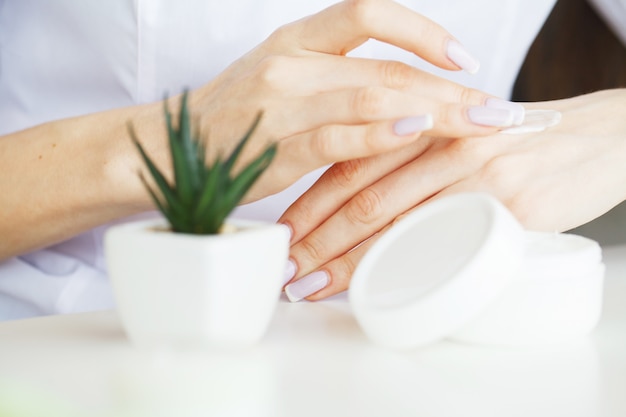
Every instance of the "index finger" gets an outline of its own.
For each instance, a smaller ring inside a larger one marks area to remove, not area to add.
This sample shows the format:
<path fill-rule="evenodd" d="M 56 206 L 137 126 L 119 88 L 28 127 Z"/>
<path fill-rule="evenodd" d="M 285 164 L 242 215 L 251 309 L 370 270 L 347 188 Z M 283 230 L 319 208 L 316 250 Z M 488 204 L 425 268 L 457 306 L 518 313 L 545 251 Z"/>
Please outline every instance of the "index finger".
<path fill-rule="evenodd" d="M 371 185 L 383 177 L 407 164 L 428 150 L 432 141 L 424 138 L 401 149 L 370 157 L 341 162 L 332 166 L 303 194 L 285 211 L 278 221 L 289 226 L 292 232 L 291 245 L 295 244 L 308 235 L 334 214 L 358 192 Z"/>
<path fill-rule="evenodd" d="M 344 55 L 371 38 L 394 45 L 405 50 L 412 52 L 431 63 L 445 69 L 454 70 L 463 69 L 473 74 L 479 69 L 479 64 L 451 34 L 438 24 L 414 11 L 391 0 L 345 0 L 316 14 L 284 27 L 283 30 L 289 32 L 288 38 L 296 41 L 298 46 L 307 50 L 331 54 Z"/>

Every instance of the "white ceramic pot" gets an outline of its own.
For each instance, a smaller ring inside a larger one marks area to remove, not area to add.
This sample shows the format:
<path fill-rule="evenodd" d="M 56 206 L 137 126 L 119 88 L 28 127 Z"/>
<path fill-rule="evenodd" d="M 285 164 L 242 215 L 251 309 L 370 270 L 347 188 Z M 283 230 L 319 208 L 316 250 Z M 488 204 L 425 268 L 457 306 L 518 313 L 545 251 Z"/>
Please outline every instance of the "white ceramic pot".
<path fill-rule="evenodd" d="M 166 230 L 166 223 L 162 220 L 150 220 L 114 226 L 105 235 L 105 248 L 110 278 L 115 293 L 119 314 L 129 338 L 136 346 L 192 349 L 211 347 L 239 348 L 259 342 L 266 331 L 280 296 L 289 249 L 289 230 L 282 225 L 236 220 L 228 221 L 238 230 L 231 233 L 202 236 L 174 233 Z"/>

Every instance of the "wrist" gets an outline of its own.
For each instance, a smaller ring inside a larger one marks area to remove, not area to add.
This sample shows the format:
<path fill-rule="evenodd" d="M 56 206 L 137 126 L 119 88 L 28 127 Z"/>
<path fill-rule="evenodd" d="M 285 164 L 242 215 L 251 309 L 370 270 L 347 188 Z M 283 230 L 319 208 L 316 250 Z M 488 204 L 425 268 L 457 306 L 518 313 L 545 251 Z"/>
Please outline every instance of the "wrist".
<path fill-rule="evenodd" d="M 146 169 L 135 146 L 130 139 L 129 128 L 130 123 L 136 132 L 139 140 L 167 177 L 170 169 L 166 169 L 169 163 L 165 145 L 162 117 L 162 103 L 158 102 L 127 109 L 121 109 L 110 116 L 115 120 L 110 121 L 113 130 L 106 136 L 113 140 L 101 143 L 103 150 L 102 157 L 98 164 L 103 169 L 99 176 L 105 181 L 100 188 L 107 189 L 107 199 L 127 214 L 132 214 L 153 209 L 153 205 L 142 181 L 140 175 L 146 176 Z"/>

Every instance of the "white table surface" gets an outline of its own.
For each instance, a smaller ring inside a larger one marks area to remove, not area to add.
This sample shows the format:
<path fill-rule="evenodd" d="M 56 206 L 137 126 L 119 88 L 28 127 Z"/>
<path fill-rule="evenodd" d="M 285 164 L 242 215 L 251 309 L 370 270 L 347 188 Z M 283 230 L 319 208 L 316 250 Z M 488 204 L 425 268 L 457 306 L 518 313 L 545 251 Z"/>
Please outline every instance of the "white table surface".
<path fill-rule="evenodd" d="M 32 319 L 0 324 L 0 417 L 15 417 L 6 409 L 30 409 L 31 413 L 18 416 L 148 416 L 152 417 L 223 416 L 374 416 L 378 417 L 411 416 L 583 417 L 626 416 L 626 246 L 605 249 L 604 254 L 607 269 L 604 312 L 600 325 L 589 338 L 564 346 L 528 350 L 500 349 L 441 342 L 420 350 L 397 352 L 376 347 L 367 340 L 351 314 L 345 299 L 314 303 L 280 304 L 267 336 L 259 346 L 243 352 L 178 354 L 165 352 L 153 353 L 138 351 L 129 345 L 116 315 L 113 311 Z"/>

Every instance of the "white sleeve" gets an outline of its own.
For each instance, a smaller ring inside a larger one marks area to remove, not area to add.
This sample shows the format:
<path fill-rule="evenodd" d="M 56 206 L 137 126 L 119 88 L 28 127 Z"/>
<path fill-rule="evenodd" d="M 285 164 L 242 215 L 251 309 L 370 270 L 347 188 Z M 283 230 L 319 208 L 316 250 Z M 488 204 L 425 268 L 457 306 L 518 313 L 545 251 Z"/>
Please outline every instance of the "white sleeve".
<path fill-rule="evenodd" d="M 111 289 L 105 272 L 73 257 L 50 250 L 42 250 L 22 256 L 13 258 L 0 263 L 0 321 L 5 320 L 18 319 L 51 314 L 60 314 L 114 308 L 114 301 Z"/>

